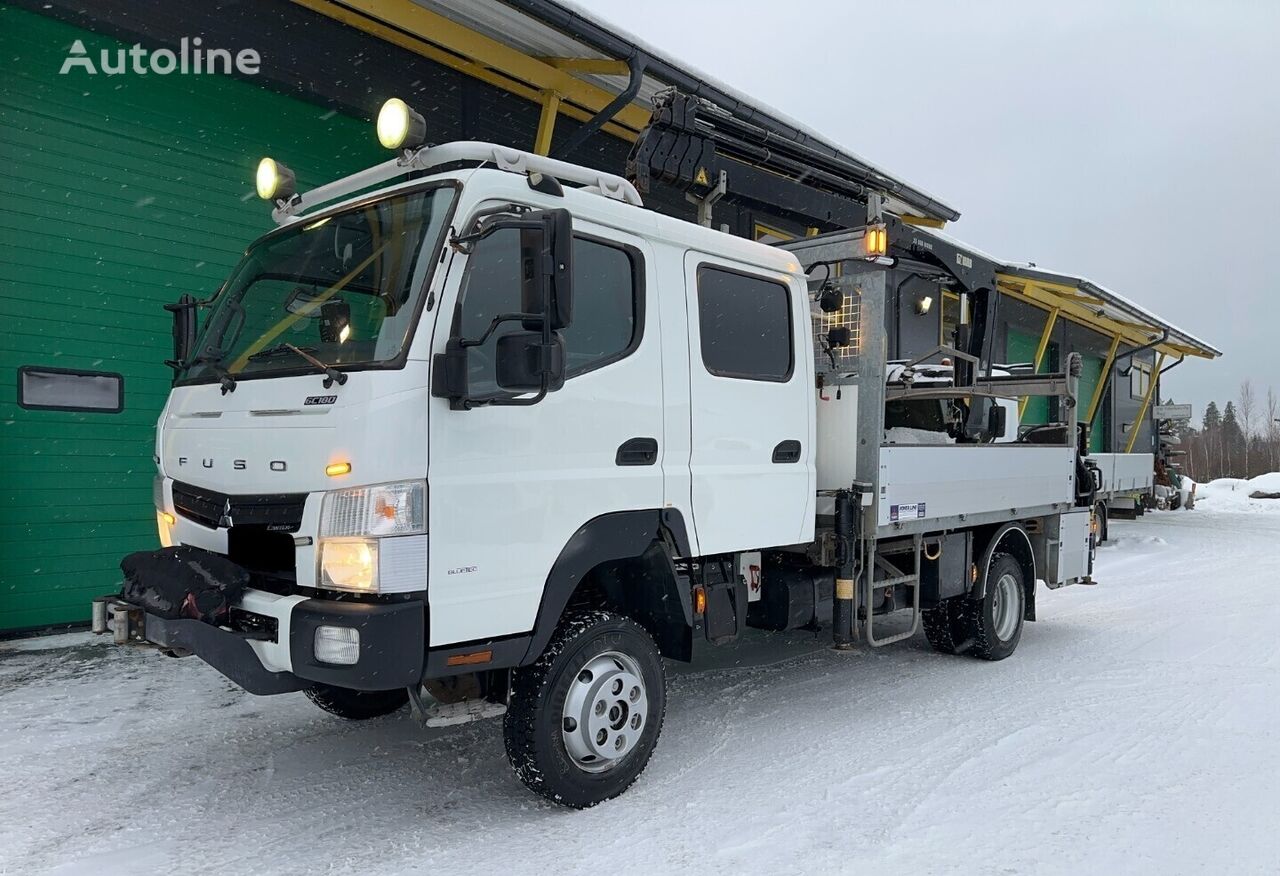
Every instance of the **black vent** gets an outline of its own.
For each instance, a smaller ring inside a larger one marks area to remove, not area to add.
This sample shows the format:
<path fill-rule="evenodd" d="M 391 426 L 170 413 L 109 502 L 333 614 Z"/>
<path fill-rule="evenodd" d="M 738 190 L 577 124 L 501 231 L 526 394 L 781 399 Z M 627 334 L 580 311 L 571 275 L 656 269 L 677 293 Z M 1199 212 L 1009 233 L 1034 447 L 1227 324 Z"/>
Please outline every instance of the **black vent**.
<path fill-rule="evenodd" d="M 175 481 L 172 488 L 175 508 L 179 515 L 210 528 L 225 526 L 228 517 L 234 527 L 248 526 L 263 527 L 269 531 L 296 532 L 300 527 L 306 494 L 229 495 Z"/>

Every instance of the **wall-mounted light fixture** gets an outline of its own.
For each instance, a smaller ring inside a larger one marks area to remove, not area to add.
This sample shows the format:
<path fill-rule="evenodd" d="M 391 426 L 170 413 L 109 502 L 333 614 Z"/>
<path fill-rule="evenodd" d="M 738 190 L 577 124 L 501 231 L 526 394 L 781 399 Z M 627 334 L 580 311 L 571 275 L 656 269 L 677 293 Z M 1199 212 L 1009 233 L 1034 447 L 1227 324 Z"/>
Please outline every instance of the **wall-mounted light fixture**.
<path fill-rule="evenodd" d="M 930 310 L 933 303 L 933 297 L 929 295 L 925 295 L 918 299 L 915 304 L 915 312 L 919 315 L 926 315 Z"/>

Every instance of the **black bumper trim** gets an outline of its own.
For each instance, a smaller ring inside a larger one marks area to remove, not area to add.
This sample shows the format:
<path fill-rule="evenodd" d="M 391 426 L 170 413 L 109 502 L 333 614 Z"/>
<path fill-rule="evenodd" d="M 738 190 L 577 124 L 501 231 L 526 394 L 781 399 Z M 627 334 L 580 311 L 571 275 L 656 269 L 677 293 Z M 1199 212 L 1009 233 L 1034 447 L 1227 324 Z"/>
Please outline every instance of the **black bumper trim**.
<path fill-rule="evenodd" d="M 272 672 L 264 667 L 249 642 L 233 633 L 196 619 L 168 619 L 146 613 L 144 635 L 148 641 L 166 648 L 190 651 L 250 693 L 258 695 L 271 695 L 301 690 L 307 686 L 305 681 L 288 672 Z"/>
<path fill-rule="evenodd" d="M 423 677 L 426 654 L 426 606 L 420 599 L 388 603 L 342 602 L 310 598 L 294 606 L 291 619 L 289 648 L 294 673 L 311 681 L 357 690 L 371 691 L 388 690 L 417 685 Z M 353 627 L 360 631 L 360 648 L 358 662 L 353 665 L 335 665 L 316 661 L 314 654 L 315 629 L 322 625 Z"/>

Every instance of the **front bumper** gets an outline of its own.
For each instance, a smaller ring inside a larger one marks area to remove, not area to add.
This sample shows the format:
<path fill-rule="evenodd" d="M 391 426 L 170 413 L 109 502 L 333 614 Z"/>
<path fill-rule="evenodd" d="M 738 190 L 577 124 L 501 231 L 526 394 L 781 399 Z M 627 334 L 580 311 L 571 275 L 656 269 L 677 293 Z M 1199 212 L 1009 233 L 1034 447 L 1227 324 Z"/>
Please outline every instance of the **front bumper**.
<path fill-rule="evenodd" d="M 426 604 L 415 598 L 391 603 L 361 603 L 279 595 L 248 589 L 237 607 L 244 611 L 274 621 L 275 633 L 243 633 L 193 619 L 166 619 L 112 597 L 96 599 L 94 632 L 114 631 L 117 643 L 150 644 L 179 655 L 194 654 L 250 693 L 266 695 L 297 691 L 318 683 L 358 690 L 386 690 L 417 685 L 423 678 L 426 649 Z M 319 662 L 314 653 L 315 629 L 323 624 L 358 629 L 360 636 L 358 660 L 349 666 Z"/>

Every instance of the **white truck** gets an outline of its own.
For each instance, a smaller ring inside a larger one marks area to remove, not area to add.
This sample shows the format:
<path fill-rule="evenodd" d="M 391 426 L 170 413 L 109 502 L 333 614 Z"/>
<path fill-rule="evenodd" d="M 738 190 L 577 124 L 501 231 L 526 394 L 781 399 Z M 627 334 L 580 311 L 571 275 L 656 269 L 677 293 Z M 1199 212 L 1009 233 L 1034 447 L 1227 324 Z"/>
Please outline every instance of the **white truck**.
<path fill-rule="evenodd" d="M 886 405 L 1058 395 L 1074 405 L 1073 374 L 985 377 L 963 386 L 887 378 L 883 350 L 884 249 L 862 231 L 807 239 L 781 250 L 648 211 L 624 179 L 504 147 L 471 142 L 424 146 L 421 118 L 395 100 L 379 116 L 379 136 L 397 158 L 307 193 L 295 192 L 288 168 L 264 159 L 257 181 L 280 226 L 256 241 L 214 297 L 174 304 L 175 383 L 157 426 L 155 500 L 162 550 L 128 566 L 125 592 L 95 601 L 94 628 L 124 643 L 153 645 L 174 656 L 196 655 L 255 695 L 302 691 L 333 714 L 359 720 L 404 707 L 457 718 L 503 713 L 507 754 L 521 782 L 564 806 L 586 807 L 620 794 L 638 778 L 657 742 L 666 703 L 663 658 L 685 661 L 752 628 L 831 627 L 835 647 L 878 646 L 924 630 L 935 648 L 998 661 L 1012 653 L 1035 610 L 1037 581 L 1052 587 L 1090 579 L 1092 499 L 1069 431 L 1011 442 L 1000 403 L 984 432 L 937 445 L 883 444 Z M 902 615 L 893 634 L 879 632 L 888 613 Z M 809 282 L 815 264 L 829 266 L 826 282 Z M 200 585 L 174 594 L 176 580 Z"/>

